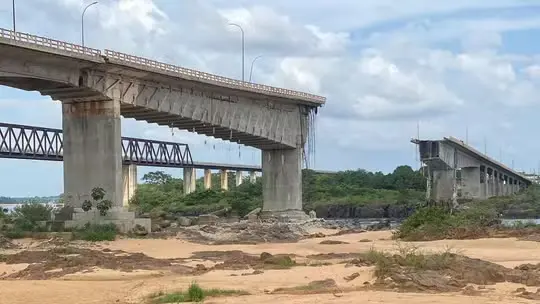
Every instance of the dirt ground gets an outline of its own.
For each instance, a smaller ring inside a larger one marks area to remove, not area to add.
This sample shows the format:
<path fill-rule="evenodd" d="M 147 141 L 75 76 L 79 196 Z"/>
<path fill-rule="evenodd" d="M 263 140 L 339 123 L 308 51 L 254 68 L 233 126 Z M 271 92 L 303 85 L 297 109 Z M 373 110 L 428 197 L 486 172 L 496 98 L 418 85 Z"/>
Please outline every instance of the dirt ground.
<path fill-rule="evenodd" d="M 361 264 L 354 266 L 343 262 L 373 248 L 395 252 L 401 247 L 409 245 L 390 240 L 391 232 L 384 231 L 338 235 L 305 239 L 292 243 L 265 243 L 250 245 L 213 245 L 199 244 L 176 238 L 166 239 L 122 239 L 112 242 L 91 244 L 76 243 L 66 244 L 26 240 L 19 241 L 8 249 L 0 249 L 0 303 L 18 304 L 49 303 L 65 304 L 88 303 L 148 303 L 147 297 L 158 292 L 169 292 L 186 289 L 191 282 L 195 281 L 205 288 L 240 289 L 249 292 L 249 296 L 210 298 L 204 303 L 313 303 L 315 299 L 319 303 L 437 303 L 447 304 L 480 303 L 539 303 L 533 298 L 538 286 L 504 282 L 482 286 L 471 284 L 454 292 L 401 292 L 374 288 L 373 266 Z M 415 242 L 414 246 L 431 251 L 443 251 L 449 248 L 462 255 L 491 262 L 510 268 L 529 263 L 532 271 L 536 271 L 533 266 L 540 262 L 540 243 L 509 238 L 474 240 Z M 328 290 L 318 294 L 307 292 L 287 292 L 300 286 L 323 280 L 334 280 Z M 319 230 L 311 233 L 331 235 L 337 231 Z M 515 291 L 522 287 L 531 299 L 523 298 L 523 290 Z"/>

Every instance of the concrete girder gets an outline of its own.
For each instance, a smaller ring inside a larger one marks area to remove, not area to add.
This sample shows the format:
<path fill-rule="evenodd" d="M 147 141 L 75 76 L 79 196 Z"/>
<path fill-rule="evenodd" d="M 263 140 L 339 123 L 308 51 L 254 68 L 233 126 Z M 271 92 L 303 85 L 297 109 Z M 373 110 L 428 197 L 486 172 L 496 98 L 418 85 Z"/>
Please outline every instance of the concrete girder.
<path fill-rule="evenodd" d="M 302 136 L 302 117 L 300 105 L 276 103 L 264 100 L 253 100 L 241 97 L 219 95 L 208 92 L 198 91 L 192 88 L 168 86 L 158 83 L 125 77 L 110 73 L 100 73 L 95 71 L 86 73 L 84 80 L 84 86 L 100 92 L 111 99 L 118 99 L 121 103 L 152 110 L 154 117 L 160 114 L 185 118 L 189 119 L 191 124 L 184 124 L 182 128 L 189 129 L 202 123 L 206 125 L 224 128 L 230 130 L 244 133 L 267 139 L 266 144 L 277 144 L 289 148 L 295 148 L 302 145 L 300 137 Z M 124 113 L 124 117 L 130 117 L 134 112 Z M 222 135 L 216 137 L 226 140 L 230 140 Z M 213 134 L 202 133 L 209 136 Z"/>

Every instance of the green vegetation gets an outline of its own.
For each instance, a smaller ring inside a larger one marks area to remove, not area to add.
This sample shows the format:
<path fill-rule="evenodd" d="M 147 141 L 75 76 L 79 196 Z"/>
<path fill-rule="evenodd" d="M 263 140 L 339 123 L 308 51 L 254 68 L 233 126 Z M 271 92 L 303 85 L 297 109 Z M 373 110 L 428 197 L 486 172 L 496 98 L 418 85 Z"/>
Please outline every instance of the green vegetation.
<path fill-rule="evenodd" d="M 196 302 L 201 302 L 208 297 L 233 296 L 246 295 L 250 295 L 247 292 L 238 290 L 207 289 L 203 289 L 196 283 L 191 283 L 191 284 L 187 291 L 182 291 L 171 293 L 165 294 L 160 292 L 160 293 L 151 296 L 151 302 L 156 304 L 167 303 Z"/>
<path fill-rule="evenodd" d="M 117 227 L 113 224 L 91 224 L 87 223 L 84 227 L 77 229 L 73 231 L 73 239 L 83 240 L 88 241 L 94 242 L 101 241 L 114 241 L 118 232 Z"/>
<path fill-rule="evenodd" d="M 412 241 L 460 238 L 486 237 L 490 235 L 490 229 L 494 231 L 501 231 L 527 229 L 540 229 L 540 224 L 516 222 L 512 227 L 502 227 L 501 222 L 501 217 L 507 217 L 511 214 L 526 218 L 537 217 L 540 212 L 540 187 L 533 185 L 526 190 L 513 196 L 503 197 L 494 197 L 487 200 L 462 202 L 460 209 L 453 212 L 437 207 L 418 208 L 415 213 L 402 222 L 394 237 L 404 240 Z"/>
<path fill-rule="evenodd" d="M 303 197 L 306 211 L 322 205 L 344 205 L 363 206 L 373 204 L 397 204 L 407 206 L 414 206 L 424 199 L 425 181 L 422 175 L 408 166 L 400 166 L 389 174 L 367 172 L 363 170 L 340 172 L 336 174 L 318 174 L 311 170 L 303 170 Z M 198 179 L 196 185 L 197 191 L 188 195 L 183 195 L 183 181 L 160 171 L 146 174 L 143 178 L 144 184 L 139 185 L 137 191 L 132 199 L 131 203 L 139 212 L 149 212 L 156 210 L 187 215 L 196 215 L 215 211 L 226 208 L 241 216 L 262 205 L 262 186 L 259 178 L 255 184 L 250 183 L 246 180 L 242 185 L 236 187 L 234 182 L 235 178 L 234 173 L 229 173 L 229 191 L 219 190 L 219 174 L 214 174 L 212 179 L 213 183 L 212 190 L 203 190 L 203 178 Z"/>

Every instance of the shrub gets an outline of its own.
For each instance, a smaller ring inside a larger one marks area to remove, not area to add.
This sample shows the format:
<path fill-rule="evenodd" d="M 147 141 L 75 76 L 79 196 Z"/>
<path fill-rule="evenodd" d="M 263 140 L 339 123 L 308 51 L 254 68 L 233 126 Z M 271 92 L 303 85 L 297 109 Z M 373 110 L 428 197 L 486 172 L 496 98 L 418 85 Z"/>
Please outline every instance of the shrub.
<path fill-rule="evenodd" d="M 115 224 L 93 224 L 87 223 L 84 227 L 77 229 L 73 231 L 73 239 L 77 239 L 94 242 L 99 241 L 114 241 L 118 232 L 118 230 Z"/>
<path fill-rule="evenodd" d="M 42 221 L 46 221 L 50 220 L 51 216 L 52 208 L 48 206 L 41 204 L 24 204 L 15 208 L 12 215 L 13 222 L 16 229 L 24 231 L 34 231 L 39 230 L 38 226 L 38 222 Z"/>

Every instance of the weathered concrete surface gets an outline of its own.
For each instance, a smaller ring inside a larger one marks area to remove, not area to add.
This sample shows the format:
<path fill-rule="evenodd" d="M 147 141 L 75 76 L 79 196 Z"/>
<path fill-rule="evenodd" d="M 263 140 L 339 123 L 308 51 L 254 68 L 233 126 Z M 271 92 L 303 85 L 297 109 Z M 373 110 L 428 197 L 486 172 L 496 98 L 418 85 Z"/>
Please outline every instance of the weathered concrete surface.
<path fill-rule="evenodd" d="M 94 187 L 102 187 L 106 192 L 105 198 L 111 200 L 114 206 L 122 206 L 123 204 L 120 114 L 120 103 L 110 100 L 74 103 L 62 103 L 63 115 L 64 195 L 66 205 L 80 207 L 85 199 L 91 200 L 90 194 Z"/>
<path fill-rule="evenodd" d="M 240 186 L 243 182 L 243 172 L 239 170 L 238 169 L 235 173 L 235 181 L 236 186 Z"/>
<path fill-rule="evenodd" d="M 107 196 L 118 206 L 122 205 L 122 187 L 120 143 L 120 111 L 123 116 L 206 135 L 258 148 L 277 155 L 284 155 L 291 168 L 289 173 L 279 173 L 280 168 L 265 169 L 271 176 L 266 178 L 265 201 L 266 211 L 301 210 L 301 197 L 298 193 L 301 177 L 300 168 L 302 160 L 299 156 L 292 157 L 285 149 L 301 150 L 308 135 L 308 116 L 326 101 L 323 97 L 284 89 L 249 83 L 174 66 L 112 51 L 105 51 L 103 57 L 100 51 L 67 43 L 59 45 L 44 38 L 27 37 L 24 44 L 8 35 L 0 38 L 0 61 L 0 84 L 31 91 L 38 91 L 64 103 L 64 137 L 68 139 L 65 146 L 65 188 L 69 203 L 78 207 L 93 186 L 101 186 L 107 190 Z M 98 115 L 81 115 L 75 120 L 73 114 L 85 111 L 67 111 L 66 104 L 88 105 L 98 101 L 100 107 L 87 107 L 99 109 Z M 225 190 L 228 186 L 224 173 L 221 186 Z M 286 187 L 279 190 L 269 188 L 270 184 Z M 292 182 L 293 186 L 284 186 L 286 182 Z M 108 112 L 104 109 L 114 109 Z"/>
<path fill-rule="evenodd" d="M 183 171 L 183 186 L 184 194 L 188 194 L 192 193 L 196 191 L 196 172 L 195 168 L 184 168 Z"/>
<path fill-rule="evenodd" d="M 480 167 L 467 167 L 465 168 L 461 168 L 461 186 L 460 184 L 461 192 L 461 198 L 468 198 L 473 199 L 482 198 L 480 184 Z"/>
<path fill-rule="evenodd" d="M 212 185 L 212 173 L 210 169 L 205 169 L 204 172 L 204 189 L 206 190 L 211 189 Z"/>
<path fill-rule="evenodd" d="M 129 206 L 129 202 L 135 193 L 137 189 L 138 184 L 137 175 L 137 166 L 132 164 L 128 165 L 122 165 L 123 187 L 123 206 L 125 207 Z"/>
<path fill-rule="evenodd" d="M 81 208 L 75 208 L 72 220 L 65 221 L 65 228 L 74 228 L 81 227 L 88 223 L 95 224 L 107 224 L 111 223 L 115 224 L 122 233 L 126 233 L 131 232 L 136 225 L 140 225 L 144 227 L 146 231 L 151 232 L 151 219 L 145 218 L 136 218 L 134 212 L 126 211 L 126 209 L 122 207 L 112 207 L 105 216 L 100 215 L 98 210 L 94 208 L 86 213 Z"/>
<path fill-rule="evenodd" d="M 275 212 L 298 211 L 302 211 L 301 167 L 302 161 L 301 149 L 289 149 L 285 150 L 268 150 L 262 151 L 262 166 L 263 208 L 263 212 Z"/>
<path fill-rule="evenodd" d="M 458 198 L 485 199 L 494 196 L 511 195 L 530 185 L 532 181 L 523 175 L 479 152 L 470 146 L 455 138 L 449 137 L 442 140 L 412 140 L 412 142 L 419 145 L 421 160 L 427 167 L 427 198 L 439 201 L 454 201 Z"/>
<path fill-rule="evenodd" d="M 228 171 L 226 170 L 220 170 L 220 186 L 222 190 L 228 190 Z"/>

